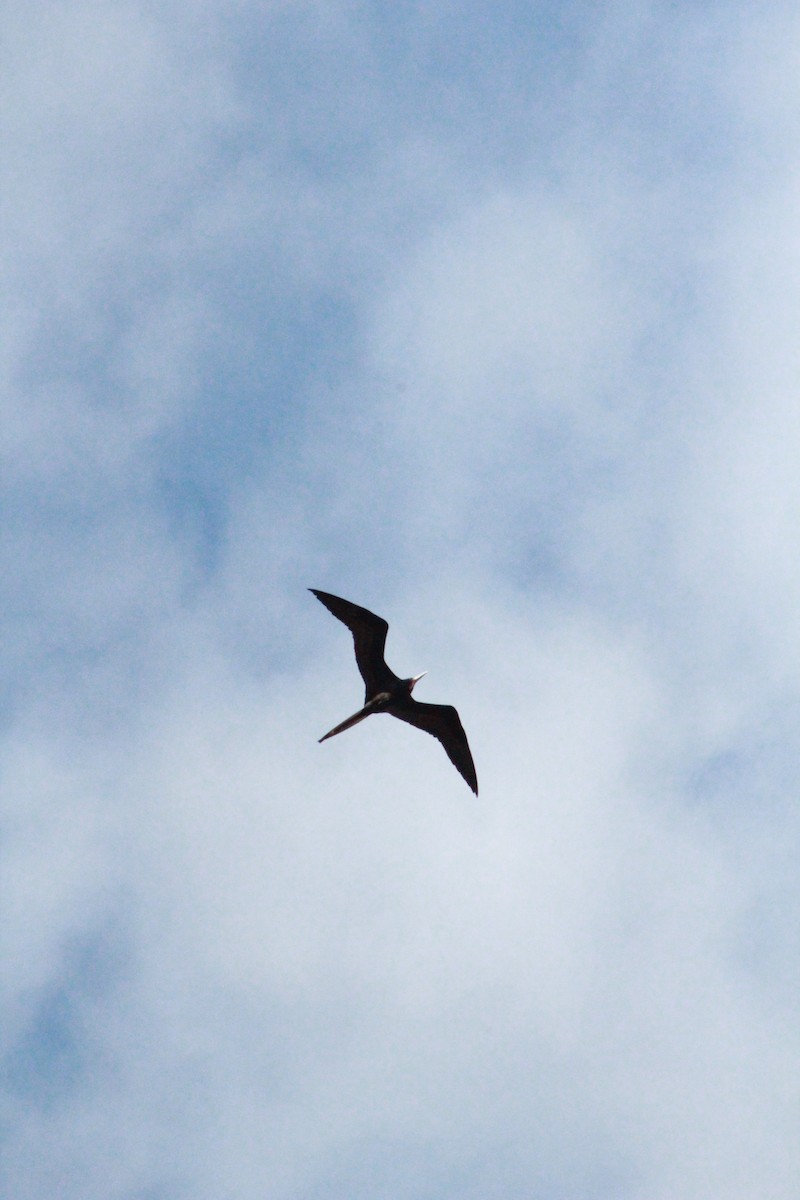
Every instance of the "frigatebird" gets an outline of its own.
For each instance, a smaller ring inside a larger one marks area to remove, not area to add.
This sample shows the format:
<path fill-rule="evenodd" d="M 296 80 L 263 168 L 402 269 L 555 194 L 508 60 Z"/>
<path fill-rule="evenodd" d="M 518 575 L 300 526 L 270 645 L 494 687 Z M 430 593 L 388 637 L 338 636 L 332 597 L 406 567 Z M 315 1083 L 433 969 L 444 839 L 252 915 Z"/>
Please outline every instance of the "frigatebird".
<path fill-rule="evenodd" d="M 366 688 L 364 707 L 320 738 L 321 742 L 350 728 L 374 713 L 386 712 L 436 737 L 442 744 L 451 761 L 474 792 L 478 794 L 477 776 L 466 736 L 457 711 L 453 706 L 418 702 L 411 695 L 415 685 L 427 672 L 402 680 L 386 665 L 384 650 L 389 623 L 368 610 L 344 599 L 311 587 L 311 592 L 340 620 L 349 628 L 353 636 L 356 660 Z"/>

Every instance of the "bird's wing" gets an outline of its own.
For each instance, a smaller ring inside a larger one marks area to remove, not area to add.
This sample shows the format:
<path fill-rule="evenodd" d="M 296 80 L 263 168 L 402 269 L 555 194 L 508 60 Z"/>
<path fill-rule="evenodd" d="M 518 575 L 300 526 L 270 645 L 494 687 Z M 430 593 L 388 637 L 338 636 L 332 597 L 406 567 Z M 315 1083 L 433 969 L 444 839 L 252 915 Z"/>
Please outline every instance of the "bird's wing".
<path fill-rule="evenodd" d="M 476 772 L 466 735 L 455 707 L 416 701 L 410 696 L 400 704 L 392 704 L 388 710 L 394 716 L 436 737 L 441 743 L 451 761 L 474 792 L 478 795 L 478 784 Z"/>
<path fill-rule="evenodd" d="M 389 625 L 384 619 L 353 603 L 318 589 L 310 588 L 311 592 L 327 607 L 329 611 L 346 625 L 352 633 L 357 664 L 365 684 L 367 701 L 379 691 L 386 690 L 399 681 L 385 663 L 384 648 Z"/>

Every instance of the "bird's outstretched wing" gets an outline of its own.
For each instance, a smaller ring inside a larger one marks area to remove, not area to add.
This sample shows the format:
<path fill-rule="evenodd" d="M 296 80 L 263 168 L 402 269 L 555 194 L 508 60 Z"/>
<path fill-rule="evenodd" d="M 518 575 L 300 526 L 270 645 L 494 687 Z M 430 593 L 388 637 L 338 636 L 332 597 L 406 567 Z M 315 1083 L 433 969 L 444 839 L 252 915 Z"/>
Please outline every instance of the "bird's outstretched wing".
<path fill-rule="evenodd" d="M 434 736 L 440 741 L 453 764 L 477 796 L 478 784 L 476 772 L 466 735 L 455 706 L 418 702 L 410 696 L 400 704 L 393 704 L 389 709 L 392 715 Z"/>
<path fill-rule="evenodd" d="M 349 628 L 353 636 L 356 661 L 366 687 L 366 701 L 379 692 L 389 689 L 398 683 L 398 679 L 386 664 L 384 657 L 385 642 L 389 625 L 384 619 L 353 603 L 336 596 L 311 587 L 311 592 L 340 620 Z"/>

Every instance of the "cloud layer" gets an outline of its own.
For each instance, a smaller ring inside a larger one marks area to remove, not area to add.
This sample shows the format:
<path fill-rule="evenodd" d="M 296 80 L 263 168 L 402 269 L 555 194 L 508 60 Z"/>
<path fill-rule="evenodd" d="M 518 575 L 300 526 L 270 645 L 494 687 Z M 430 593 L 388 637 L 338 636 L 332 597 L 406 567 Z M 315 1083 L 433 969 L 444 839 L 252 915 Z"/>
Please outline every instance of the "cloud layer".
<path fill-rule="evenodd" d="M 9 18 L 3 90 L 3 534 L 2 916 L 3 1187 L 13 1197 L 117 1198 L 590 1197 L 635 1200 L 791 1199 L 798 1179 L 798 653 L 796 307 L 798 109 L 790 86 L 800 29 L 789 7 L 765 22 L 745 5 L 701 16 L 689 6 L 617 5 L 588 25 L 581 10 L 437 4 L 415 15 L 368 4 L 180 5 L 36 5 Z M 434 741 L 383 717 L 319 747 L 315 739 L 361 700 L 349 636 L 304 588 L 331 589 L 388 617 L 388 661 L 401 674 L 428 669 L 423 698 L 457 703 L 482 782 L 475 801 Z"/>

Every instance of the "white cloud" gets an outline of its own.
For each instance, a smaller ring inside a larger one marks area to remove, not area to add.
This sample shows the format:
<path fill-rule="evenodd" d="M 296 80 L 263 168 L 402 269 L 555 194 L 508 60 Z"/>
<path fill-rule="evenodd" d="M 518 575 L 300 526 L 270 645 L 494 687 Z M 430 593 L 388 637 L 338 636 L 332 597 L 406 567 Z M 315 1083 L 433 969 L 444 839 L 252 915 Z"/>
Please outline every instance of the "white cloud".
<path fill-rule="evenodd" d="M 5 322 L 4 450 L 7 476 L 74 477 L 91 473 L 95 456 L 107 473 L 123 471 L 143 438 L 174 418 L 176 404 L 185 397 L 177 378 L 186 373 L 198 333 L 192 326 L 198 302 L 173 282 L 177 265 L 169 257 L 175 230 L 220 152 L 217 142 L 236 123 L 236 101 L 209 59 L 189 61 L 176 37 L 134 4 L 109 9 L 80 3 L 68 11 L 49 4 L 41 20 L 18 18 L 7 30 L 8 69 L 4 73 L 3 125 L 5 214 L 3 226 L 4 286 L 13 299 Z M 157 323 L 164 334 L 169 323 L 174 357 L 153 351 L 149 375 L 135 368 Z"/>
<path fill-rule="evenodd" d="M 38 28 L 16 21 L 9 256 L 16 307 L 7 327 L 6 623 L 2 827 L 5 1186 L 15 1197 L 464 1195 L 605 1195 L 644 1200 L 792 1197 L 797 1176 L 796 841 L 795 513 L 792 302 L 793 182 L 784 174 L 745 203 L 740 169 L 717 162 L 719 193 L 669 221 L 669 205 L 697 176 L 684 156 L 677 181 L 638 171 L 634 145 L 663 132 L 647 106 L 605 129 L 588 119 L 567 142 L 572 168 L 543 177 L 529 162 L 480 171 L 372 78 L 274 137 L 250 107 L 258 91 L 230 47 L 186 26 L 184 10 L 130 5 L 106 15 L 87 5 Z M 423 698 L 457 703 L 475 753 L 482 795 L 473 799 L 435 741 L 385 718 L 319 746 L 315 739 L 361 700 L 348 634 L 302 588 L 338 589 L 390 619 L 389 662 L 400 672 L 428 669 Z M 215 540 L 205 559 L 158 497 L 165 462 L 180 480 L 219 494 Z M 326 136 L 372 88 L 383 97 L 374 145 L 325 173 Z M 654 44 L 634 37 L 628 49 L 640 77 Z M 355 62 L 366 43 L 336 8 Z M 290 135 L 300 129 L 318 153 L 311 166 Z M 678 13 L 674 43 L 697 46 Z M 284 5 L 281 35 L 291 47 L 294 14 Z M 335 76 L 320 56 L 319 96 Z M 239 5 L 227 21 L 265 19 Z M 253 143 L 229 155 L 231 130 Z M 767 82 L 752 103 L 770 111 Z"/>

